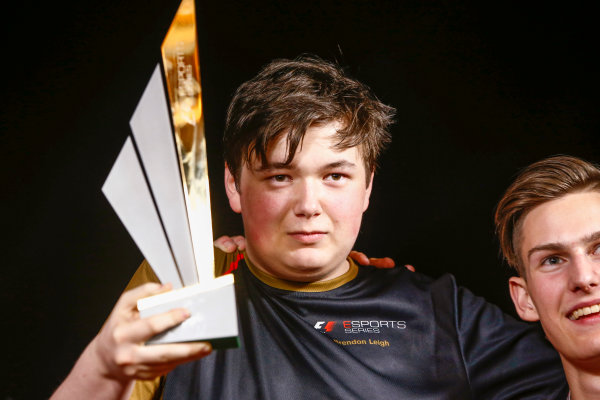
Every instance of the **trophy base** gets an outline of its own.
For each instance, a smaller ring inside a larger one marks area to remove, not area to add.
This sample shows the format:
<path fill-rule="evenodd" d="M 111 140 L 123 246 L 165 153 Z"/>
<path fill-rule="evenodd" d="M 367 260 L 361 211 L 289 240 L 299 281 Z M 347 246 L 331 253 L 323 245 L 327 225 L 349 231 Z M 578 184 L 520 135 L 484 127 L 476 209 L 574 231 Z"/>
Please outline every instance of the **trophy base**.
<path fill-rule="evenodd" d="M 154 315 L 166 312 L 175 308 L 186 308 L 192 316 L 180 324 L 151 338 L 145 344 L 159 344 L 181 342 L 208 341 L 215 348 L 228 348 L 239 347 L 237 316 L 233 275 L 225 275 L 214 280 L 207 284 L 197 284 L 146 298 L 140 299 L 137 304 L 141 319 Z"/>

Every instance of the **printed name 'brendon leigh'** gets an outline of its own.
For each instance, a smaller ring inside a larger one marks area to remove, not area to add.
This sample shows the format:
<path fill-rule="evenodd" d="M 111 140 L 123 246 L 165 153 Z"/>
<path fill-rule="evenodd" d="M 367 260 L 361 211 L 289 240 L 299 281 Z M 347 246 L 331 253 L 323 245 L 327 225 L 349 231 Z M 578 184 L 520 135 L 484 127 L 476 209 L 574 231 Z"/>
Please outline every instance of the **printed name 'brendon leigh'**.
<path fill-rule="evenodd" d="M 389 341 L 385 340 L 376 340 L 368 339 L 368 343 L 367 340 L 359 339 L 343 341 L 341 340 L 333 339 L 334 342 L 338 344 L 343 346 L 360 345 L 364 345 L 368 344 L 373 345 L 377 345 L 381 347 L 389 347 L 390 345 Z"/>

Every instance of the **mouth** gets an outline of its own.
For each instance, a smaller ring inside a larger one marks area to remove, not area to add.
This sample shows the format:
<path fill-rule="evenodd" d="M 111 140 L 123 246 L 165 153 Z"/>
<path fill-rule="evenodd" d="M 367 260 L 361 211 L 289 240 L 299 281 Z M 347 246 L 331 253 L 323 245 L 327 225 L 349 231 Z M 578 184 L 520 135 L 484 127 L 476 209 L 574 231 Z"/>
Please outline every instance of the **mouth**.
<path fill-rule="evenodd" d="M 304 244 L 312 244 L 316 243 L 322 239 L 326 234 L 326 232 L 320 231 L 295 231 L 293 232 L 287 233 L 296 240 Z"/>
<path fill-rule="evenodd" d="M 600 313 L 600 303 L 579 308 L 578 308 L 574 310 L 568 314 L 568 318 L 573 321 L 588 317 Z"/>

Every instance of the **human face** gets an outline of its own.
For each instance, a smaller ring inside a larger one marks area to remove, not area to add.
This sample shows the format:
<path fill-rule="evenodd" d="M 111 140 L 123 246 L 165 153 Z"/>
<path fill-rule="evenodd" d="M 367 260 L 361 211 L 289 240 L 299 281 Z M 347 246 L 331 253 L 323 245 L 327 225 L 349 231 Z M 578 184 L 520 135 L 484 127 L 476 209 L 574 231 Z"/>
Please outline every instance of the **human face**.
<path fill-rule="evenodd" d="M 267 165 L 265 169 L 255 159 L 242 167 L 238 191 L 233 177 L 225 167 L 226 188 L 232 210 L 242 213 L 247 253 L 255 266 L 276 277 L 293 281 L 310 282 L 331 279 L 343 274 L 348 268 L 347 257 L 357 237 L 363 213 L 368 205 L 372 179 L 366 184 L 367 178 L 364 163 L 357 147 L 340 150 L 332 147 L 335 142 L 333 136 L 342 126 L 336 122 L 309 127 L 290 165 L 283 165 L 286 158 L 286 136 L 279 137 L 267 150 Z"/>
<path fill-rule="evenodd" d="M 525 216 L 521 229 L 521 238 L 520 255 L 524 265 L 525 278 L 511 278 L 510 285 L 512 297 L 518 312 L 523 319 L 531 321 L 540 320 L 547 337 L 565 360 L 571 363 L 596 361 L 600 359 L 600 246 L 600 193 L 595 191 L 586 191 L 567 195 L 561 198 L 541 204 L 532 210 Z"/>

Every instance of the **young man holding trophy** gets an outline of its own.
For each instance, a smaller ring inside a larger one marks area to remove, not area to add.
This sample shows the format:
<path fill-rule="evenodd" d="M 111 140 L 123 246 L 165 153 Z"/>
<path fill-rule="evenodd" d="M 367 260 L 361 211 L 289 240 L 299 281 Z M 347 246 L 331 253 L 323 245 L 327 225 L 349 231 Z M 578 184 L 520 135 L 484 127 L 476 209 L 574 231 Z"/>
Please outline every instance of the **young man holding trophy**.
<path fill-rule="evenodd" d="M 190 314 L 183 308 L 146 318 L 139 318 L 136 300 L 169 289 L 158 284 L 145 284 L 124 293 L 102 330 L 86 349 L 70 375 L 55 394 L 55 398 L 82 398 L 86 393 L 98 398 L 145 398 L 185 399 L 190 398 L 223 399 L 392 398 L 463 399 L 548 399 L 564 397 L 566 389 L 558 358 L 539 331 L 502 314 L 500 310 L 456 285 L 450 274 L 436 280 L 402 269 L 359 268 L 348 256 L 359 232 L 363 212 L 367 209 L 378 155 L 389 140 L 388 128 L 394 111 L 379 101 L 365 85 L 351 78 L 340 67 L 314 57 L 274 61 L 236 91 L 228 110 L 225 134 L 225 185 L 231 208 L 242 215 L 247 250 L 216 257 L 216 274 L 234 274 L 239 328 L 240 348 L 212 350 L 206 343 L 143 344 L 153 336 L 184 321 Z M 154 279 L 148 264 L 142 264 L 131 285 Z"/>

